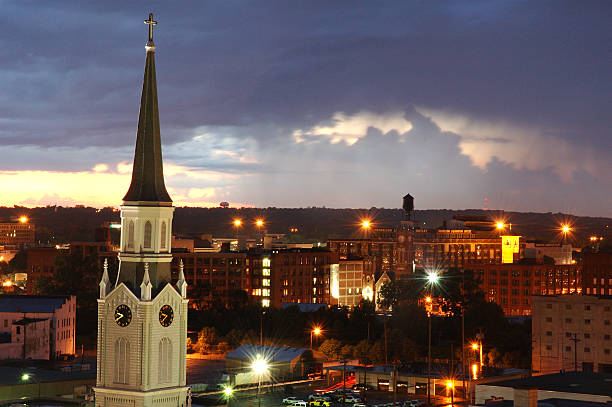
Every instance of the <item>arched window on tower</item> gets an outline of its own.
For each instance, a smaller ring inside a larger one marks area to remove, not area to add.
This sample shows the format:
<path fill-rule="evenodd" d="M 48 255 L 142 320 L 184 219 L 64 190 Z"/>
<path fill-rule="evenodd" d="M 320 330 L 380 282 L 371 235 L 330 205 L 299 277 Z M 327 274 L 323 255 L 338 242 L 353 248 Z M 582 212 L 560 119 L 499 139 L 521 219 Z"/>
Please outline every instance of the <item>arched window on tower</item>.
<path fill-rule="evenodd" d="M 163 249 L 167 248 L 166 247 L 166 242 L 167 236 L 166 238 L 167 232 L 166 227 L 166 223 L 164 220 L 161 225 L 161 238 L 160 247 Z"/>
<path fill-rule="evenodd" d="M 130 343 L 127 338 L 121 337 L 123 338 L 118 338 L 115 342 L 115 369 L 114 382 L 119 383 L 128 384 L 129 380 L 129 373 L 130 351 Z"/>
<path fill-rule="evenodd" d="M 150 221 L 145 222 L 144 233 L 144 245 L 143 243 L 144 248 L 146 248 L 150 249 L 151 247 L 152 230 L 152 226 Z"/>
<path fill-rule="evenodd" d="M 128 249 L 133 249 L 134 247 L 134 222 L 131 220 L 130 220 L 128 228 L 128 241 L 127 245 Z"/>
<path fill-rule="evenodd" d="M 172 375 L 172 344 L 169 338 L 165 337 L 160 340 L 159 345 L 159 371 L 158 375 L 159 383 L 167 383 L 171 381 Z"/>

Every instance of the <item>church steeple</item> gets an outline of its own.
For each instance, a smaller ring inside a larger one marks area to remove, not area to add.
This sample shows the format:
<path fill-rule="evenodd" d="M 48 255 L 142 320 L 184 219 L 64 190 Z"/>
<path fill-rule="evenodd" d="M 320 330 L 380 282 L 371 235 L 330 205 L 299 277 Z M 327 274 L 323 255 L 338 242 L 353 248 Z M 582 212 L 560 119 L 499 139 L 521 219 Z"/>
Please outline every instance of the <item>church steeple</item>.
<path fill-rule="evenodd" d="M 170 205 L 172 201 L 165 187 L 164 181 L 157 93 L 155 62 L 155 46 L 153 40 L 153 26 L 158 23 L 153 20 L 153 16 L 151 13 L 145 23 L 149 25 L 149 38 L 146 44 L 146 59 L 135 151 L 131 184 L 128 191 L 123 199 L 125 205 L 164 206 Z"/>
<path fill-rule="evenodd" d="M 171 228 L 174 209 L 164 183 L 157 93 L 154 56 L 153 27 L 158 23 L 153 20 L 153 15 L 149 13 L 149 19 L 144 21 L 149 27 L 149 34 L 146 46 L 146 60 L 131 184 L 121 207 L 122 228 L 121 233 L 121 249 L 119 255 L 120 263 L 117 283 L 125 283 L 135 294 L 146 276 L 147 281 L 144 292 L 155 294 L 171 281 L 170 263 L 172 259 L 171 250 Z M 148 264 L 147 271 L 145 274 L 145 264 Z"/>

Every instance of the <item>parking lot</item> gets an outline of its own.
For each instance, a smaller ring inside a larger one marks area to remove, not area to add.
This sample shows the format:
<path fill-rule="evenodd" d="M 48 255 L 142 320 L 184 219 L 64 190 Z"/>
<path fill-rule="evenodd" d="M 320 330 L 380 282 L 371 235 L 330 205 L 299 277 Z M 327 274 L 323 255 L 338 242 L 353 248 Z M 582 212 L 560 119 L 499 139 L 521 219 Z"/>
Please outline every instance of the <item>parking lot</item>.
<path fill-rule="evenodd" d="M 304 401 L 308 401 L 309 395 L 314 394 L 314 390 L 320 387 L 317 382 L 307 384 L 296 385 L 289 387 L 276 387 L 272 390 L 266 388 L 261 395 L 261 406 L 269 407 L 286 406 L 282 401 L 289 396 L 293 396 Z M 236 391 L 230 401 L 229 406 L 238 407 L 257 407 L 258 403 L 256 390 L 248 390 L 244 391 Z M 366 403 L 368 406 L 379 405 L 393 402 L 393 394 L 389 392 L 373 390 L 366 393 L 367 398 Z M 397 394 L 397 401 L 413 400 L 418 398 L 423 400 L 423 397 L 418 397 L 413 395 L 401 394 Z M 331 405 L 337 407 L 342 406 L 342 402 L 333 402 Z M 198 405 L 200 401 L 196 397 L 193 401 L 194 405 Z M 352 406 L 352 403 L 347 403 L 346 406 Z M 438 401 L 442 404 L 442 399 Z"/>

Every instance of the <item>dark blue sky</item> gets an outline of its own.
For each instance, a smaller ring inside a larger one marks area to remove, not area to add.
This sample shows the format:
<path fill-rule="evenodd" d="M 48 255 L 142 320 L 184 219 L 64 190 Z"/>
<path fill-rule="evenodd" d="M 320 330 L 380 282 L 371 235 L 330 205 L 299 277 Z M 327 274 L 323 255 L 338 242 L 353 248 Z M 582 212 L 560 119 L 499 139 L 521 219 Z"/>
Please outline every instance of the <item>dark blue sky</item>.
<path fill-rule="evenodd" d="M 220 201 L 259 206 L 398 207 L 405 192 L 414 195 L 418 208 L 480 208 L 487 197 L 490 208 L 525 211 L 560 211 L 586 215 L 612 216 L 612 78 L 612 3 L 608 1 L 485 1 L 446 2 L 276 1 L 113 2 L 3 2 L 0 23 L 0 182 L 4 187 L 0 204 L 66 204 L 117 205 L 127 188 L 137 121 L 147 30 L 143 21 L 151 11 L 159 23 L 155 30 L 158 88 L 167 185 L 177 205 L 216 205 Z"/>

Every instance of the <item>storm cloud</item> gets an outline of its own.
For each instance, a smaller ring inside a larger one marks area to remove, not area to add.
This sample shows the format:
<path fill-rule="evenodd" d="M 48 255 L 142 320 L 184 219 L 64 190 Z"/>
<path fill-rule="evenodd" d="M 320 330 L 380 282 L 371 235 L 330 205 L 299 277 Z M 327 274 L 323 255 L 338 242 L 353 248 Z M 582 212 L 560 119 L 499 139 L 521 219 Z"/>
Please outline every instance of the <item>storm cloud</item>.
<path fill-rule="evenodd" d="M 571 212 L 578 214 L 612 216 L 612 189 L 611 80 L 612 6 L 607 1 L 573 2 L 481 1 L 459 2 L 404 2 L 318 1 L 302 2 L 266 1 L 149 3 L 57 1 L 52 3 L 28 2 L 4 3 L 0 23 L 0 183 L 14 189 L 3 194 L 1 204 L 35 204 L 77 202 L 99 206 L 118 204 L 127 186 L 134 143 L 144 61 L 145 19 L 151 11 L 159 23 L 155 30 L 158 89 L 167 183 L 177 204 L 212 205 L 224 200 L 237 204 L 263 206 L 398 207 L 402 195 L 410 191 L 420 208 L 457 208 L 482 207 L 484 198 L 496 209 Z M 111 186 L 84 191 L 88 175 Z M 60 189 L 61 179 L 74 181 Z"/>

